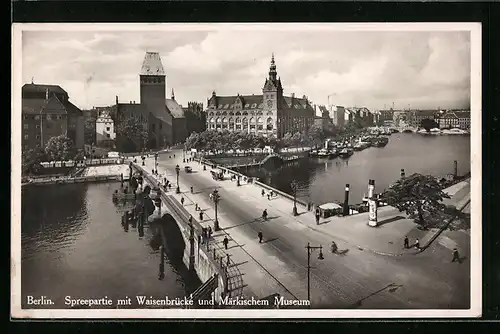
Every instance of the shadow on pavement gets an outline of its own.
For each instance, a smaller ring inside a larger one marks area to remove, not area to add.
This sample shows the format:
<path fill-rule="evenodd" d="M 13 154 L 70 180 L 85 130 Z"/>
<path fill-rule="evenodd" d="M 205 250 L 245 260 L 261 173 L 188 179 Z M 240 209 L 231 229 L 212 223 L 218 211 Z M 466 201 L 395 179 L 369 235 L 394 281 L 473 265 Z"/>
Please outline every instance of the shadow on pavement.
<path fill-rule="evenodd" d="M 378 222 L 378 227 L 382 226 L 386 224 L 390 223 L 403 219 L 405 219 L 405 217 L 401 216 L 396 216 Z"/>
<path fill-rule="evenodd" d="M 277 238 L 271 238 L 273 239 L 269 239 L 262 242 L 262 244 L 273 242 L 274 241 L 279 239 Z"/>
<path fill-rule="evenodd" d="M 247 263 L 250 261 L 245 261 L 243 262 L 231 264 L 228 268 L 236 267 Z"/>

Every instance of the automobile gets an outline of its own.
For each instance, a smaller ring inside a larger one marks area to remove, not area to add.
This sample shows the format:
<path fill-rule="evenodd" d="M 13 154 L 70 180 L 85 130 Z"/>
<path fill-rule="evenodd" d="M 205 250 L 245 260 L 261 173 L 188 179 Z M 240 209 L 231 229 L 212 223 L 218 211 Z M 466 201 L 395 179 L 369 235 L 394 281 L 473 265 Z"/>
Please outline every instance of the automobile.
<path fill-rule="evenodd" d="M 192 171 L 192 167 L 188 166 L 185 166 L 184 169 L 186 173 L 191 173 Z"/>

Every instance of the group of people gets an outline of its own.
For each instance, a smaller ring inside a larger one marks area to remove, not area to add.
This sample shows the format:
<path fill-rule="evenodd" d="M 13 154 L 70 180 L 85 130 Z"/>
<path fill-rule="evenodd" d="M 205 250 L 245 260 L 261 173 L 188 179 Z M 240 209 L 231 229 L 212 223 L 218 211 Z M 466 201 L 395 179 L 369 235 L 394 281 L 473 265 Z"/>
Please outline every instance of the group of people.
<path fill-rule="evenodd" d="M 263 189 L 262 188 L 261 193 L 262 197 L 265 197 L 267 195 L 268 200 L 271 200 L 272 197 L 276 197 L 279 195 L 276 193 L 272 190 L 271 190 L 266 194 L 265 190 Z"/>

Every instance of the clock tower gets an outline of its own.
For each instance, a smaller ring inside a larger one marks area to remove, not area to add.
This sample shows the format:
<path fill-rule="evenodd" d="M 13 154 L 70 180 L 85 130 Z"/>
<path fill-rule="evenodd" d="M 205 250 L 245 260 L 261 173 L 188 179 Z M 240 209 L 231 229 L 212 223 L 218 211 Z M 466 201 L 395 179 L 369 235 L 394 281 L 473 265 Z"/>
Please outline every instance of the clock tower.
<path fill-rule="evenodd" d="M 273 54 L 271 59 L 271 63 L 269 71 L 269 76 L 266 78 L 264 86 L 262 90 L 263 94 L 263 100 L 264 108 L 263 108 L 267 130 L 270 131 L 272 130 L 276 135 L 278 115 L 280 108 L 282 98 L 283 94 L 283 90 L 280 79 L 277 75 L 275 60 Z"/>

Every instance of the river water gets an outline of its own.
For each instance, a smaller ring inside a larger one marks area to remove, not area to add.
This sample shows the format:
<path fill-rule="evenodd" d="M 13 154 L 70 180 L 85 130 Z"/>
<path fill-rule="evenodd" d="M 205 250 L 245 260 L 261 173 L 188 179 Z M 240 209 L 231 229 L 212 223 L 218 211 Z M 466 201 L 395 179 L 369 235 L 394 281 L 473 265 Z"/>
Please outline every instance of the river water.
<path fill-rule="evenodd" d="M 470 136 L 424 136 L 417 134 L 397 133 L 389 136 L 389 143 L 383 148 L 372 147 L 355 153 L 349 159 L 327 159 L 309 158 L 301 160 L 295 164 L 283 167 L 277 170 L 268 170 L 264 168 L 256 168 L 240 169 L 245 174 L 259 177 L 261 181 L 291 195 L 291 182 L 294 178 L 300 184 L 296 197 L 318 204 L 344 200 L 345 185 L 350 184 L 349 203 L 360 203 L 363 196 L 367 192 L 369 179 L 375 179 L 375 192 L 381 192 L 400 177 L 400 169 L 405 169 L 406 176 L 415 173 L 428 174 L 436 176 L 444 176 L 453 172 L 453 161 L 458 160 L 458 174 L 462 175 L 470 172 Z"/>
<path fill-rule="evenodd" d="M 142 235 L 138 229 L 130 226 L 126 230 L 121 224 L 122 211 L 112 203 L 111 194 L 120 187 L 116 182 L 108 184 L 80 184 L 24 187 L 22 195 L 22 223 L 21 231 L 22 265 L 21 290 L 23 308 L 69 308 L 64 303 L 65 297 L 80 298 L 100 298 L 107 297 L 113 300 L 130 297 L 132 301 L 130 308 L 138 307 L 136 296 L 181 298 L 193 291 L 200 285 L 198 278 L 187 270 L 182 262 L 182 252 L 174 251 L 181 248 L 178 244 L 184 242 L 179 231 L 167 231 L 174 238 L 168 238 L 170 245 L 166 247 L 169 254 L 165 266 L 165 278 L 160 281 L 158 275 L 160 256 L 150 245 L 151 233 L 146 226 Z M 55 304 L 51 306 L 27 306 L 27 296 L 50 298 Z"/>

